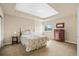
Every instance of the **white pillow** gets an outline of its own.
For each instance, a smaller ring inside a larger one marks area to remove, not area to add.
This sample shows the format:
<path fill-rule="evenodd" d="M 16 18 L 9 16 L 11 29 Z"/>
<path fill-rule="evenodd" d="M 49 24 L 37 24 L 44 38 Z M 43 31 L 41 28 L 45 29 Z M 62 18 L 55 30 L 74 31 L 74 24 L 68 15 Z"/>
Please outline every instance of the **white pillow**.
<path fill-rule="evenodd" d="M 23 32 L 22 35 L 27 35 L 31 33 L 30 31 L 26 31 L 28 32 Z"/>

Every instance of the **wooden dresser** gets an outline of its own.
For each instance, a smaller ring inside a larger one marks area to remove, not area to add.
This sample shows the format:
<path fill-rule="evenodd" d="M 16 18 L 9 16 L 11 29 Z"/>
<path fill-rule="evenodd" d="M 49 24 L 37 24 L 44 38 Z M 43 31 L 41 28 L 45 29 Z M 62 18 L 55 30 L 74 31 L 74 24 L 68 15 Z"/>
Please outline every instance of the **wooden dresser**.
<path fill-rule="evenodd" d="M 55 40 L 59 41 L 64 42 L 65 38 L 65 36 L 64 29 L 54 29 L 54 40 Z"/>

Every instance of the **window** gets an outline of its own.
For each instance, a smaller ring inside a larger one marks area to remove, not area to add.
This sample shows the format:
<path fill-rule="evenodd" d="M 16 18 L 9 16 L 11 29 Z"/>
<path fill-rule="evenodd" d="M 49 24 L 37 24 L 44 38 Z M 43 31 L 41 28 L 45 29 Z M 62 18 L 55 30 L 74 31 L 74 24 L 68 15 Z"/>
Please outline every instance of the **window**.
<path fill-rule="evenodd" d="M 53 26 L 52 24 L 49 24 L 45 25 L 45 31 L 51 31 Z"/>
<path fill-rule="evenodd" d="M 44 23 L 44 31 L 52 31 L 55 27 L 56 29 L 56 23 L 51 22 L 48 22 Z"/>

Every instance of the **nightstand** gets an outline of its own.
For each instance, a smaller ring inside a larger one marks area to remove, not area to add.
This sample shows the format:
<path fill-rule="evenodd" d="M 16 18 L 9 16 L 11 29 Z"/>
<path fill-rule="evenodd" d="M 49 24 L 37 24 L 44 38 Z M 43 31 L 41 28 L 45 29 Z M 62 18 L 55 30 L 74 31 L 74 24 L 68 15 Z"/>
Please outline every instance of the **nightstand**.
<path fill-rule="evenodd" d="M 12 36 L 12 44 L 18 43 L 18 36 Z"/>

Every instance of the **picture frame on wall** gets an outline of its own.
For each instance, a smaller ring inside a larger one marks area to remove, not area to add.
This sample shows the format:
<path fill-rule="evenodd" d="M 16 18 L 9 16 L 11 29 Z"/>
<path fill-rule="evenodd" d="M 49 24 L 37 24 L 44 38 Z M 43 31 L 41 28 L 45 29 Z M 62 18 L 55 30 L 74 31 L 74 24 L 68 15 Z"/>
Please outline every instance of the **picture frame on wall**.
<path fill-rule="evenodd" d="M 57 23 L 56 26 L 56 28 L 64 28 L 64 23 Z"/>

